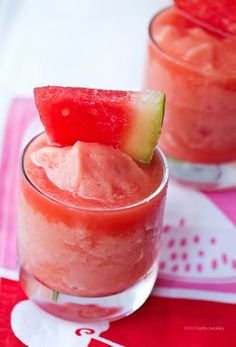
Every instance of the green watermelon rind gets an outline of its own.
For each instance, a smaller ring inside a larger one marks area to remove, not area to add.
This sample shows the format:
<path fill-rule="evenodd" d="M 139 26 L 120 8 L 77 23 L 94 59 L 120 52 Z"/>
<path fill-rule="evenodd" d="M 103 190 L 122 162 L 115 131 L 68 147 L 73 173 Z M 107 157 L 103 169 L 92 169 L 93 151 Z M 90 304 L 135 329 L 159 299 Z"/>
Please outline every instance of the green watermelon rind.
<path fill-rule="evenodd" d="M 160 136 L 164 118 L 165 102 L 165 94 L 157 91 L 144 91 L 144 96 L 139 99 L 139 101 L 136 100 L 136 111 L 134 123 L 126 137 L 126 139 L 122 142 L 120 146 L 120 150 L 124 152 L 136 160 L 147 164 L 151 162 L 153 155 L 155 149 Z"/>

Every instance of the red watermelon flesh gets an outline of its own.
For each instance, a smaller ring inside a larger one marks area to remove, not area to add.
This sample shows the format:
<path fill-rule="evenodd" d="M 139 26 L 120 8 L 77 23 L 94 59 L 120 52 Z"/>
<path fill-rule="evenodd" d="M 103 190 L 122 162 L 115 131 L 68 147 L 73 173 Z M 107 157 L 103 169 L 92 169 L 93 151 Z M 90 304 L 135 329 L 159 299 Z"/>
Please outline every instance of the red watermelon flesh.
<path fill-rule="evenodd" d="M 47 134 L 51 143 L 58 144 L 63 146 L 72 145 L 77 141 L 90 142 L 94 142 L 119 148 L 133 158 L 140 161 L 146 162 L 150 161 L 159 136 L 163 119 L 164 107 L 164 94 L 157 91 L 143 91 L 137 92 L 104 90 L 87 88 L 61 87 L 47 86 L 47 87 L 34 88 L 35 102 Z"/>
<path fill-rule="evenodd" d="M 236 35 L 236 0 L 174 0 L 177 7 L 183 10 L 193 17 L 197 19 L 201 20 L 215 28 L 224 32 Z"/>

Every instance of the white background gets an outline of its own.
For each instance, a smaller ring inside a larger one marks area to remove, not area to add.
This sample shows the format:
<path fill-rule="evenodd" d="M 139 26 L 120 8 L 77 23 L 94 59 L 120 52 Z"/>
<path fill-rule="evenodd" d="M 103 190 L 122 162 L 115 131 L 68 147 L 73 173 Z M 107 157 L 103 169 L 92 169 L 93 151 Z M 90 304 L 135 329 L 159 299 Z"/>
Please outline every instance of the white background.
<path fill-rule="evenodd" d="M 0 65 L 0 86 L 10 87 L 14 92 L 29 94 L 34 86 L 40 84 L 63 84 L 95 87 L 128 89 L 136 89 L 141 87 L 144 60 L 146 47 L 148 23 L 153 15 L 160 9 L 171 2 L 166 0 L 20 0 L 0 0 L 0 9 L 2 14 L 4 27 L 2 32 Z"/>
<path fill-rule="evenodd" d="M 0 146 L 9 100 L 16 95 L 22 96 L 27 95 L 32 96 L 32 90 L 34 86 L 51 84 L 81 86 L 120 89 L 139 89 L 142 85 L 143 72 L 147 40 L 148 24 L 151 18 L 158 10 L 170 4 L 170 0 L 0 0 Z"/>

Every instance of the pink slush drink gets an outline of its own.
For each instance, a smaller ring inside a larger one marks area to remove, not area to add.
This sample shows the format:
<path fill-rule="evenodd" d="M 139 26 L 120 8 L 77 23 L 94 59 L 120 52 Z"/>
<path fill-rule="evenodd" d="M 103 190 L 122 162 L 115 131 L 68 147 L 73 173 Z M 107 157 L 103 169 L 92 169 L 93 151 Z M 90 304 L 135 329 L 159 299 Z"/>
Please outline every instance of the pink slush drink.
<path fill-rule="evenodd" d="M 236 161 L 236 43 L 236 38 L 225 35 L 221 35 L 205 29 L 192 21 L 180 11 L 175 8 L 168 8 L 155 16 L 150 25 L 150 35 L 147 64 L 146 68 L 145 87 L 150 88 L 156 88 L 165 91 L 167 98 L 165 120 L 160 145 L 167 155 L 178 160 L 195 163 L 211 164 Z"/>
<path fill-rule="evenodd" d="M 22 160 L 22 171 L 20 189 L 19 231 L 18 238 L 21 272 L 20 278 L 23 288 L 28 296 L 44 309 L 63 318 L 81 321 L 115 320 L 125 316 L 133 312 L 144 303 L 153 288 L 157 275 L 160 238 L 168 175 L 164 156 L 155 148 L 163 119 L 164 105 L 164 94 L 154 91 L 131 92 L 121 91 L 109 91 L 84 88 L 48 86 L 35 89 L 35 101 L 46 132 L 34 138 L 25 149 Z"/>
<path fill-rule="evenodd" d="M 43 133 L 32 140 L 25 149 L 22 161 L 22 172 L 20 186 L 19 241 L 19 252 L 21 263 L 21 283 L 27 295 L 43 308 L 61 317 L 76 320 L 116 319 L 133 312 L 146 300 L 156 280 L 162 223 L 168 175 L 164 157 L 159 150 L 155 150 L 151 160 L 148 164 L 139 162 L 118 148 L 98 143 L 77 141 L 72 145 L 59 146 L 50 142 L 47 134 Z"/>

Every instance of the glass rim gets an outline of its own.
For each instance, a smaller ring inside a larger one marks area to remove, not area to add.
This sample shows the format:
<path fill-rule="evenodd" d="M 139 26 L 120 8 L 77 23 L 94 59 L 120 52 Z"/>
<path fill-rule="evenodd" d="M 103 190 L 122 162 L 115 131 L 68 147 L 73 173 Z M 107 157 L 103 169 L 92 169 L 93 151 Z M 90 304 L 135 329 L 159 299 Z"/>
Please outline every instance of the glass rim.
<path fill-rule="evenodd" d="M 236 39 L 234 35 L 229 33 L 223 32 L 222 30 L 215 28 L 209 24 L 205 23 L 201 20 L 197 19 L 180 9 L 175 6 L 168 6 L 156 12 L 150 20 L 148 28 L 148 36 L 152 43 L 158 51 L 170 60 L 182 66 L 191 68 L 191 70 L 194 70 L 202 73 L 207 74 L 205 70 L 204 72 L 201 68 L 194 65 L 189 62 L 181 60 L 181 59 L 175 57 L 171 54 L 169 54 L 166 50 L 161 47 L 159 43 L 155 40 L 154 36 L 153 27 L 154 23 L 159 16 L 163 13 L 171 9 L 175 10 L 182 16 L 193 23 L 210 32 L 210 33 L 214 33 L 226 38 L 230 39 L 236 43 Z"/>
<path fill-rule="evenodd" d="M 29 184 L 34 191 L 35 191 L 41 196 L 47 200 L 62 207 L 62 206 L 72 210 L 78 211 L 89 212 L 104 212 L 102 213 L 111 212 L 119 212 L 129 210 L 146 204 L 150 202 L 154 199 L 163 191 L 166 186 L 168 182 L 169 176 L 169 170 L 166 157 L 160 148 L 156 147 L 154 151 L 158 153 L 162 165 L 163 171 L 162 179 L 156 190 L 154 191 L 145 198 L 135 203 L 126 206 L 116 207 L 86 207 L 76 206 L 66 202 L 62 202 L 53 197 L 50 196 L 44 192 L 32 182 L 28 176 L 24 167 L 24 160 L 26 152 L 29 147 L 34 141 L 36 139 L 45 132 L 43 131 L 33 137 L 25 146 L 22 153 L 21 158 L 21 172 L 23 177 L 27 184 Z"/>

